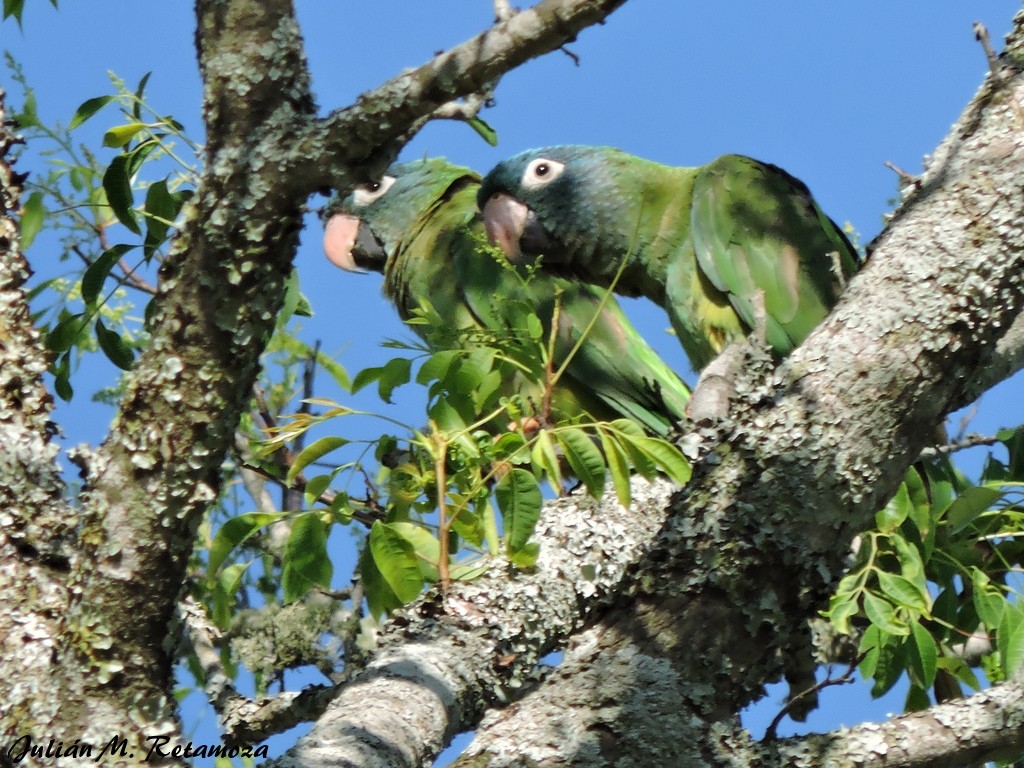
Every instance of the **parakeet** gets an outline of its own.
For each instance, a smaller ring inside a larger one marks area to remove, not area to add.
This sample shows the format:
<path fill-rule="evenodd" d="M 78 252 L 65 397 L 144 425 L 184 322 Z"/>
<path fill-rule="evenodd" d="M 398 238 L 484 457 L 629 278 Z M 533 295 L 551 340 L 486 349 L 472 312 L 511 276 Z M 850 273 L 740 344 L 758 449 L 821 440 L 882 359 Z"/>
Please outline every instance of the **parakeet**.
<path fill-rule="evenodd" d="M 701 167 L 669 167 L 608 147 L 566 145 L 526 151 L 498 164 L 483 180 L 478 195 L 488 235 L 514 263 L 542 255 L 542 266 L 630 295 L 643 295 L 664 307 L 694 368 L 699 371 L 728 344 L 745 336 L 761 322 L 770 348 L 781 358 L 800 343 L 836 303 L 848 277 L 859 267 L 856 252 L 841 230 L 821 210 L 804 184 L 776 166 L 738 155 L 725 155 Z M 757 308 L 759 292 L 763 297 L 764 313 Z"/>
<path fill-rule="evenodd" d="M 569 358 L 568 366 L 552 392 L 550 416 L 554 421 L 586 414 L 598 419 L 631 418 L 652 434 L 666 435 L 684 416 L 689 390 L 635 330 L 615 300 L 603 290 L 538 272 L 526 281 L 523 269 L 512 267 L 487 241 L 476 200 L 481 177 L 470 170 L 436 158 L 393 165 L 379 183 L 360 186 L 345 198 L 327 206 L 324 251 L 334 264 L 348 270 L 369 269 L 385 273 L 383 290 L 405 320 L 426 303 L 434 317 L 448 329 L 471 332 L 460 337 L 464 345 L 472 344 L 472 330 L 500 334 L 525 333 L 527 308 L 537 314 L 547 340 L 556 311 L 558 320 L 552 359 L 556 368 Z M 526 396 L 539 405 L 544 395 L 537 383 L 521 378 L 506 382 L 506 390 Z M 429 343 L 434 336 L 422 324 L 410 326 Z M 575 345 L 586 334 L 582 344 L 569 359 Z"/>

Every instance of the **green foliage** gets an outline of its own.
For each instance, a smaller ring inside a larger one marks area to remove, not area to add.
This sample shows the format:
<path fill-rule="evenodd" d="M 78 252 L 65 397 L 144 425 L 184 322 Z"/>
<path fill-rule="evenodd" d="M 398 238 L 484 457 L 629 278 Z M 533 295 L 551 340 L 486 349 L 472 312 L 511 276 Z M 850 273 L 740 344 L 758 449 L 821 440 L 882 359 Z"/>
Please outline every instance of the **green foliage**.
<path fill-rule="evenodd" d="M 533 312 L 525 309 L 521 327 L 535 330 L 516 337 L 473 330 L 439 329 L 427 305 L 412 319 L 438 329 L 429 348 L 392 341 L 386 345 L 407 353 L 356 373 L 350 382 L 353 393 L 374 384 L 381 399 L 389 403 L 397 390 L 413 381 L 427 389 L 426 428 L 416 428 L 324 398 L 305 398 L 304 408 L 265 430 L 268 436 L 258 454 L 262 462 L 274 459 L 275 451 L 308 436 L 328 432 L 292 454 L 283 473 L 284 483 L 304 489 L 306 502 L 325 519 L 345 526 L 358 518 L 371 528 L 359 566 L 361 586 L 375 616 L 415 599 L 425 585 L 475 577 L 485 571 L 490 558 L 502 553 L 518 567 L 531 567 L 540 553 L 531 539 L 543 505 L 545 483 L 555 495 L 564 493 L 567 478 L 577 478 L 595 498 L 603 495 L 609 477 L 621 504 L 631 503 L 629 476 L 634 470 L 648 477 L 660 472 L 683 484 L 689 479 L 690 466 L 674 444 L 648 435 L 632 421 L 594 422 L 584 415 L 563 423 L 551 423 L 546 401 L 557 376 L 550 363 L 551 342 Z M 330 423 L 342 419 L 381 419 L 400 431 L 361 441 L 341 436 L 342 427 Z M 246 539 L 255 518 L 249 516 L 215 541 L 220 566 L 221 540 L 237 545 Z M 369 491 L 359 499 L 346 486 L 360 475 Z M 373 482 L 363 465 L 371 456 L 381 463 Z M 327 459 L 330 471 L 307 478 L 304 474 Z M 524 382 L 521 387 L 502 386 L 512 380 Z"/>
<path fill-rule="evenodd" d="M 25 4 L 25 0 L 3 0 L 2 13 L 2 19 L 13 18 L 21 28 Z M 58 0 L 50 0 L 50 4 L 56 9 L 58 6 Z"/>
<path fill-rule="evenodd" d="M 24 104 L 15 118 L 27 140 L 48 161 L 48 172 L 32 176 L 21 222 L 24 248 L 31 248 L 41 230 L 55 233 L 61 241 L 61 261 L 69 264 L 67 274 L 44 284 L 31 298 L 55 361 L 51 367 L 57 394 L 67 400 L 73 396 L 71 377 L 83 354 L 99 350 L 116 366 L 127 371 L 147 341 L 144 319 L 136 314 L 129 290 L 146 305 L 155 291 L 152 283 L 173 231 L 173 223 L 192 194 L 196 181 L 197 146 L 187 138 L 181 125 L 171 117 L 158 114 L 145 99 L 146 74 L 133 91 L 112 75 L 113 93 L 87 99 L 75 111 L 65 125 L 48 126 L 39 119 L 35 95 L 11 57 L 6 58 L 14 80 L 24 88 Z M 118 110 L 117 123 L 106 132 L 103 145 L 120 150 L 105 162 L 76 139 L 76 132 L 97 115 Z"/>
<path fill-rule="evenodd" d="M 929 706 L 929 691 L 937 702 L 982 687 L 972 667 L 967 640 L 981 640 L 986 651 L 979 661 L 990 681 L 1005 679 L 1024 662 L 1024 610 L 1020 609 L 1013 576 L 1020 569 L 1024 547 L 1019 535 L 1024 525 L 1024 510 L 1019 503 L 1024 491 L 1024 463 L 1020 462 L 1023 430 L 1007 430 L 999 434 L 1010 460 L 1005 464 L 990 456 L 978 484 L 972 484 L 943 460 L 928 464 L 927 489 L 910 474 L 902 489 L 876 517 L 877 528 L 861 537 L 855 565 L 840 582 L 825 614 L 840 633 L 860 633 L 860 674 L 873 681 L 872 694 L 882 696 L 906 673 L 911 683 L 906 705 L 908 711 Z"/>

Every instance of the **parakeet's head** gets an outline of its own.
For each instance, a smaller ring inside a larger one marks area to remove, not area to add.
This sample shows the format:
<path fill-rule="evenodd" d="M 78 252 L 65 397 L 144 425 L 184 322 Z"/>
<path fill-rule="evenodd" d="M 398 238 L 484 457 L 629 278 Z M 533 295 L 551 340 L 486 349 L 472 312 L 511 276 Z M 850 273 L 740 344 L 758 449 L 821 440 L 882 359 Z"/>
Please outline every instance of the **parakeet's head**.
<path fill-rule="evenodd" d="M 481 178 L 470 169 L 454 165 L 441 157 L 393 164 L 379 181 L 358 186 L 344 198 L 334 198 L 325 210 L 324 252 L 332 263 L 348 271 L 370 270 L 384 272 L 389 260 L 394 258 L 403 243 L 411 239 L 434 211 L 456 191 L 470 184 L 478 184 Z"/>
<path fill-rule="evenodd" d="M 589 256 L 602 238 L 621 229 L 617 216 L 622 210 L 624 189 L 629 186 L 629 163 L 638 159 L 614 148 L 577 145 L 563 145 L 525 151 L 498 164 L 485 176 L 478 194 L 478 204 L 483 212 L 486 229 L 491 242 L 499 246 L 512 262 L 543 254 L 547 266 L 566 264 L 581 253 Z"/>

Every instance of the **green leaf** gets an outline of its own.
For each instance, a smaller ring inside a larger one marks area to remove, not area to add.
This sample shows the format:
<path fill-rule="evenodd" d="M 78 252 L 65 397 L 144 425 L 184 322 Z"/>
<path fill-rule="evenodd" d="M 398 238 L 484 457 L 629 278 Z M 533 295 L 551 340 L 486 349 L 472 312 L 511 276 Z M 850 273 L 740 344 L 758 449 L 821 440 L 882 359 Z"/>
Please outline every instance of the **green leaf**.
<path fill-rule="evenodd" d="M 148 258 L 153 254 L 167 238 L 167 234 L 174 219 L 180 210 L 181 202 L 169 192 L 166 179 L 153 182 L 148 188 L 144 205 L 146 230 L 143 253 Z"/>
<path fill-rule="evenodd" d="M 906 624 L 897 617 L 894 606 L 888 601 L 870 592 L 864 592 L 863 597 L 864 612 L 872 624 L 888 634 L 901 636 L 909 634 L 909 629 Z"/>
<path fill-rule="evenodd" d="M 14 17 L 20 28 L 22 22 L 22 18 L 24 6 L 24 0 L 4 0 L 3 7 L 3 18 Z"/>
<path fill-rule="evenodd" d="M 98 111 L 116 98 L 111 95 L 105 95 L 91 98 L 85 101 L 77 108 L 68 125 L 68 131 L 73 130 L 81 125 L 98 112 Z"/>
<path fill-rule="evenodd" d="M 512 468 L 495 486 L 494 492 L 497 504 L 503 516 L 507 537 L 507 549 L 510 554 L 522 550 L 528 542 L 539 518 L 542 506 L 542 496 L 535 477 L 529 472 L 520 468 Z"/>
<path fill-rule="evenodd" d="M 340 389 L 350 391 L 352 384 L 345 367 L 335 360 L 326 355 L 321 354 L 317 357 L 319 366 L 328 372 Z"/>
<path fill-rule="evenodd" d="M 969 487 L 951 503 L 944 513 L 945 518 L 950 525 L 954 534 L 959 532 L 968 527 L 996 501 L 1003 495 L 1001 489 L 982 486 Z"/>
<path fill-rule="evenodd" d="M 656 464 L 647 454 L 634 445 L 633 440 L 637 438 L 644 438 L 645 434 L 640 426 L 634 422 L 624 419 L 617 419 L 610 424 L 616 431 L 621 445 L 629 457 L 630 462 L 639 474 L 650 479 L 656 472 Z"/>
<path fill-rule="evenodd" d="M 369 539 L 370 550 L 374 564 L 400 604 L 407 603 L 418 597 L 423 585 L 422 573 L 412 544 L 387 524 L 377 521 L 371 528 Z"/>
<path fill-rule="evenodd" d="M 77 344 L 88 321 L 87 316 L 83 313 L 77 313 L 64 318 L 52 329 L 48 333 L 46 339 L 46 347 L 56 353 L 65 352 Z"/>
<path fill-rule="evenodd" d="M 73 389 L 70 383 L 70 352 L 64 352 L 58 359 L 54 367 L 54 387 L 57 395 L 66 402 L 70 402 L 73 397 Z"/>
<path fill-rule="evenodd" d="M 141 121 L 141 112 L 144 92 L 152 73 L 150 70 L 142 76 L 136 89 L 135 94 L 135 102 L 132 107 L 132 114 L 136 121 Z"/>
<path fill-rule="evenodd" d="M 561 492 L 562 480 L 558 457 L 548 430 L 541 430 L 537 435 L 531 453 L 531 460 L 537 469 L 547 475 L 548 481 L 556 491 Z"/>
<path fill-rule="evenodd" d="M 488 572 L 489 566 L 485 564 L 483 565 L 470 563 L 470 564 L 459 565 L 452 567 L 449 576 L 454 581 L 471 581 L 483 575 Z"/>
<path fill-rule="evenodd" d="M 482 119 L 477 116 L 473 116 L 467 120 L 468 125 L 475 131 L 491 146 L 496 146 L 498 142 L 497 132 Z"/>
<path fill-rule="evenodd" d="M 207 574 L 208 584 L 212 587 L 218 570 L 229 554 L 261 528 L 281 519 L 282 513 L 260 513 L 254 512 L 237 516 L 226 521 L 218 530 L 210 546 Z"/>
<path fill-rule="evenodd" d="M 871 694 L 874 698 L 878 698 L 890 690 L 901 677 L 906 666 L 905 660 L 904 645 L 893 639 L 883 643 L 879 646 L 873 675 L 874 679 Z"/>
<path fill-rule="evenodd" d="M 317 586 L 329 589 L 333 570 L 327 551 L 327 527 L 317 512 L 310 512 L 295 518 L 282 558 L 282 586 L 285 602 L 289 603 L 305 595 L 311 589 Z"/>
<path fill-rule="evenodd" d="M 225 629 L 230 625 L 237 602 L 236 598 L 245 572 L 252 561 L 245 563 L 237 563 L 226 568 L 211 582 L 211 618 L 216 626 Z"/>
<path fill-rule="evenodd" d="M 929 597 L 926 591 L 922 591 L 912 582 L 902 576 L 889 573 L 885 571 L 878 571 L 877 575 L 881 589 L 888 596 L 897 604 L 906 607 L 923 614 L 927 614 L 929 603 Z"/>
<path fill-rule="evenodd" d="M 938 653 L 935 641 L 927 630 L 917 622 L 911 622 L 912 638 L 908 645 L 908 658 L 910 671 L 915 683 L 923 689 L 926 690 L 932 686 L 935 680 Z"/>
<path fill-rule="evenodd" d="M 911 582 L 920 593 L 927 594 L 927 582 L 924 564 L 921 557 L 920 550 L 908 542 L 900 535 L 893 533 L 889 538 L 891 544 L 896 552 L 902 576 Z"/>
<path fill-rule="evenodd" d="M 543 327 L 538 317 L 535 314 L 531 313 L 526 316 L 526 329 L 530 338 L 536 340 L 540 339 L 543 335 Z"/>
<path fill-rule="evenodd" d="M 459 412 L 453 407 L 448 399 L 441 398 L 435 401 L 428 410 L 429 417 L 435 422 L 440 430 L 445 433 L 453 433 L 460 432 L 466 429 L 467 425 Z"/>
<path fill-rule="evenodd" d="M 82 297 L 87 306 L 94 307 L 106 279 L 113 267 L 122 256 L 138 246 L 118 243 L 104 251 L 86 270 L 82 280 Z"/>
<path fill-rule="evenodd" d="M 438 565 L 440 557 L 440 542 L 431 532 L 422 526 L 414 523 L 401 521 L 383 524 L 407 541 L 411 545 L 416 556 L 421 578 L 427 581 L 436 581 L 438 577 Z"/>
<path fill-rule="evenodd" d="M 883 644 L 883 639 L 879 627 L 870 624 L 863 632 L 859 645 L 858 652 L 863 657 L 858 667 L 858 671 L 864 679 L 871 679 L 874 675 L 879 657 L 880 648 Z"/>
<path fill-rule="evenodd" d="M 96 322 L 96 330 L 98 345 L 112 363 L 123 370 L 130 370 L 135 360 L 135 355 L 134 351 L 121 335 L 107 328 L 103 323 L 101 318 L 97 317 Z"/>
<path fill-rule="evenodd" d="M 629 467 L 627 458 L 616 436 L 602 430 L 601 435 L 602 447 L 619 503 L 624 507 L 628 508 L 631 502 L 631 491 Z"/>
<path fill-rule="evenodd" d="M 997 637 L 1001 660 L 1001 668 L 1007 679 L 1012 677 L 1024 661 L 1024 609 L 1015 604 L 1004 611 Z"/>
<path fill-rule="evenodd" d="M 385 612 L 389 612 L 401 607 L 402 603 L 394 593 L 376 565 L 369 546 L 366 546 L 361 553 L 358 563 L 359 580 L 363 588 L 369 611 L 373 617 L 378 618 Z"/>
<path fill-rule="evenodd" d="M 329 436 L 317 440 L 300 452 L 287 472 L 286 483 L 290 486 L 298 475 L 308 466 L 332 451 L 345 445 L 351 441 L 335 436 Z"/>
<path fill-rule="evenodd" d="M 896 493 L 883 508 L 876 513 L 876 526 L 882 532 L 890 532 L 896 530 L 910 514 L 912 510 L 912 506 L 906 484 L 901 483 Z"/>
<path fill-rule="evenodd" d="M 539 544 L 535 542 L 531 542 L 526 544 L 523 548 L 514 552 L 509 555 L 509 559 L 512 564 L 521 569 L 529 569 L 535 566 L 541 550 Z"/>
<path fill-rule="evenodd" d="M 424 385 L 436 380 L 443 380 L 451 367 L 463 354 L 461 350 L 442 350 L 431 354 L 418 370 L 416 378 L 417 383 Z"/>
<path fill-rule="evenodd" d="M 113 159 L 103 175 L 103 186 L 109 204 L 116 218 L 125 226 L 135 234 L 142 234 L 133 212 L 134 200 L 128 170 L 129 159 L 127 155 L 119 155 Z"/>
<path fill-rule="evenodd" d="M 138 172 L 150 154 L 160 149 L 161 145 L 158 137 L 152 137 L 139 142 L 135 147 L 127 151 L 126 157 L 128 158 L 127 169 L 127 174 L 130 180 Z"/>
<path fill-rule="evenodd" d="M 411 360 L 404 358 L 393 358 L 381 367 L 373 367 L 364 369 L 358 372 L 352 382 L 352 393 L 357 392 L 368 384 L 374 381 L 378 381 L 378 392 L 381 399 L 387 403 L 391 403 L 391 395 L 394 389 L 410 380 Z"/>
<path fill-rule="evenodd" d="M 977 677 L 963 659 L 956 657 L 942 656 L 937 659 L 937 664 L 938 668 L 944 670 L 975 691 L 981 690 L 981 685 Z"/>
<path fill-rule="evenodd" d="M 991 584 L 989 577 L 984 572 L 977 568 L 972 568 L 972 601 L 979 618 L 988 627 L 992 629 L 999 627 L 1007 606 L 1007 601 L 999 589 Z"/>
<path fill-rule="evenodd" d="M 320 497 L 327 489 L 334 478 L 334 473 L 329 473 L 318 475 L 308 480 L 303 489 L 304 498 L 307 504 L 311 506 L 315 504 Z"/>
<path fill-rule="evenodd" d="M 606 469 L 604 459 L 591 438 L 578 428 L 567 428 L 559 430 L 556 434 L 562 446 L 566 458 L 575 475 L 585 484 L 590 494 L 599 500 L 603 494 Z"/>
<path fill-rule="evenodd" d="M 117 126 L 110 129 L 104 134 L 103 141 L 103 147 L 119 148 L 124 146 L 130 142 L 139 132 L 145 130 L 148 126 L 142 123 L 136 122 L 125 125 Z"/>
<path fill-rule="evenodd" d="M 851 634 L 850 619 L 858 614 L 859 608 L 858 603 L 856 599 L 852 599 L 848 596 L 833 595 L 830 601 L 830 607 L 825 613 L 826 616 L 838 632 L 845 634 Z"/>
<path fill-rule="evenodd" d="M 37 191 L 31 194 L 23 205 L 20 222 L 21 248 L 27 249 L 42 229 L 45 216 L 45 210 L 43 206 L 43 194 Z"/>
<path fill-rule="evenodd" d="M 664 440 L 657 438 L 642 436 L 644 437 L 629 437 L 629 443 L 652 460 L 656 468 L 678 484 L 684 485 L 689 481 L 691 474 L 690 463 L 676 447 Z"/>
<path fill-rule="evenodd" d="M 911 685 L 908 690 L 903 709 L 907 712 L 913 712 L 926 710 L 932 705 L 926 691 L 916 685 Z"/>

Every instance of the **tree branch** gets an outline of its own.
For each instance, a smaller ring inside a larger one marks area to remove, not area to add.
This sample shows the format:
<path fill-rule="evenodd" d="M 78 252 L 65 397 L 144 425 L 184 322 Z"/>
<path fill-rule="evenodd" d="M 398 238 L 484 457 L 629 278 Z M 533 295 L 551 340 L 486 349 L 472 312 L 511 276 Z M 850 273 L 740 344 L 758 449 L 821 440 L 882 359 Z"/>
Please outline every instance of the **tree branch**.
<path fill-rule="evenodd" d="M 935 706 L 925 711 L 902 715 L 882 724 L 868 723 L 831 734 L 814 735 L 751 746 L 736 757 L 749 756 L 751 765 L 786 766 L 809 760 L 813 765 L 846 764 L 866 768 L 945 768 L 953 766 L 980 765 L 986 761 L 1017 758 L 1024 748 L 1024 690 L 1019 679 L 976 693 L 968 698 Z"/>
<path fill-rule="evenodd" d="M 322 188 L 347 189 L 382 172 L 416 131 L 438 109 L 458 98 L 492 90 L 502 75 L 530 59 L 558 49 L 574 39 L 579 30 L 602 21 L 626 0 L 543 0 L 532 7 L 506 17 L 476 37 L 434 57 L 431 61 L 396 77 L 381 86 L 360 96 L 355 105 L 335 112 L 312 126 L 294 146 L 291 155 L 297 170 L 289 178 L 307 193 Z M 499 17 L 505 16 L 501 4 L 495 6 Z"/>
<path fill-rule="evenodd" d="M 473 727 L 487 706 L 516 699 L 534 678 L 536 662 L 578 628 L 612 594 L 653 537 L 665 515 L 672 486 L 664 480 L 651 484 L 634 480 L 634 505 L 628 510 L 621 508 L 610 489 L 601 503 L 580 495 L 548 503 L 535 536 L 544 554 L 532 572 L 513 571 L 499 559 L 480 580 L 454 583 L 446 597 L 433 591 L 391 620 L 379 639 L 377 656 L 342 692 L 309 734 L 276 763 L 281 766 L 316 765 L 418 766 L 437 755 L 454 733 Z"/>

